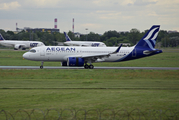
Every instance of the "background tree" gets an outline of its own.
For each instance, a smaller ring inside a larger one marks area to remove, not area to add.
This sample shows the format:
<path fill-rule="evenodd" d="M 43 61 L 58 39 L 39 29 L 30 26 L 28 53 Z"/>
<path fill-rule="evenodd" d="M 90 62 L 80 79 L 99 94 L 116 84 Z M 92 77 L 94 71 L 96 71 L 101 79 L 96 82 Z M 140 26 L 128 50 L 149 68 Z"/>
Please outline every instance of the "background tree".
<path fill-rule="evenodd" d="M 130 32 L 129 38 L 130 42 L 134 45 L 140 40 L 140 31 L 138 29 L 134 28 L 135 29 L 131 29 Z"/>
<path fill-rule="evenodd" d="M 160 30 L 158 34 L 157 41 L 157 42 L 161 42 L 162 40 L 162 38 L 164 38 L 168 36 L 168 32 L 164 30 Z"/>
<path fill-rule="evenodd" d="M 72 41 L 73 40 L 75 39 L 75 36 L 73 32 L 71 30 L 70 32 L 69 30 L 68 35 Z"/>
<path fill-rule="evenodd" d="M 161 39 L 162 44 L 162 47 L 169 47 L 169 37 L 168 36 Z"/>
<path fill-rule="evenodd" d="M 74 36 L 73 32 L 69 31 L 68 34 L 71 39 L 77 41 L 86 41 L 86 35 L 88 39 L 88 41 L 99 41 L 103 42 L 108 46 L 118 46 L 119 43 L 129 43 L 133 45 L 135 45 L 144 35 L 148 30 L 144 30 L 146 31 L 140 33 L 140 32 L 138 29 L 134 28 L 135 29 L 131 29 L 130 32 L 122 32 L 118 33 L 117 31 L 111 31 L 111 30 L 106 32 L 102 35 L 97 34 L 93 32 L 88 33 L 90 34 L 84 35 L 83 35 L 79 38 Z M 15 35 L 13 31 L 7 31 L 7 32 L 1 29 L 0 28 L 0 32 L 4 38 L 4 39 L 9 40 L 24 40 L 29 41 L 27 40 L 39 41 L 43 42 L 46 45 L 56 45 L 54 44 L 55 42 L 53 41 L 60 42 L 64 42 L 66 41 L 65 37 L 63 33 L 59 33 L 55 32 L 56 33 L 42 32 L 28 32 L 24 31 L 24 30 L 16 34 Z M 157 41 L 161 43 L 161 47 L 179 47 L 179 32 L 169 33 L 168 32 L 164 30 L 160 30 L 158 34 Z"/>
<path fill-rule="evenodd" d="M 94 33 L 95 32 L 91 32 L 87 35 L 88 41 L 100 41 L 100 36 L 99 35 Z"/>
<path fill-rule="evenodd" d="M 103 41 L 107 41 L 106 40 L 111 38 L 112 37 L 116 37 L 116 38 L 120 37 L 120 34 L 116 31 L 108 31 L 106 32 L 102 35 L 100 40 L 103 42 Z"/>

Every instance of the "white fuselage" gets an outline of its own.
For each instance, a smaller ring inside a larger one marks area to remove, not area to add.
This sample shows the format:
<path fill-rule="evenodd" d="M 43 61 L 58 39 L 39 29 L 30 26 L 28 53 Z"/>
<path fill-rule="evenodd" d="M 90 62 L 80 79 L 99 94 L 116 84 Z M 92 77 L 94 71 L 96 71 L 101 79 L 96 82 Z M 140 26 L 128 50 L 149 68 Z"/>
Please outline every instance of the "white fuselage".
<path fill-rule="evenodd" d="M 39 61 L 62 61 L 60 62 L 67 61 L 68 56 L 69 57 L 79 57 L 83 58 L 86 57 L 86 58 L 91 56 L 111 53 L 115 51 L 118 47 L 84 47 L 66 46 L 41 46 L 43 47 L 38 47 L 32 48 L 36 51 L 34 53 L 32 52 L 28 52 L 24 53 L 23 57 L 26 59 L 30 60 Z M 111 54 L 110 56 L 106 57 L 99 58 L 94 62 L 112 62 L 117 61 L 131 53 L 134 48 L 135 47 L 121 47 L 121 48 L 119 52 L 115 54 Z"/>
<path fill-rule="evenodd" d="M 68 42 L 64 42 L 64 44 L 72 46 L 77 46 L 90 47 L 106 47 L 106 46 L 103 42 L 99 42 L 85 41 L 66 41 Z"/>
<path fill-rule="evenodd" d="M 1 42 L 0 40 L 0 44 L 4 46 L 11 47 L 13 47 L 17 49 L 20 47 L 23 48 L 29 48 L 41 46 L 45 46 L 44 45 L 42 42 L 36 41 L 23 41 L 9 40 L 2 40 Z"/>

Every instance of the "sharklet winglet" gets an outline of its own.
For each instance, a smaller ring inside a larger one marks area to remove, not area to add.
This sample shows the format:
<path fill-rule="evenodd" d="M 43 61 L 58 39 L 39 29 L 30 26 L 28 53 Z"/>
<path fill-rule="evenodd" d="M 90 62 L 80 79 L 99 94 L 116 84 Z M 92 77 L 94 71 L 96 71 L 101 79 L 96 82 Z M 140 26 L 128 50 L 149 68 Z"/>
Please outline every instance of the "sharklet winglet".
<path fill-rule="evenodd" d="M 112 53 L 109 54 L 115 54 L 119 52 L 123 44 L 119 44 L 121 45 L 116 49 L 117 50 Z"/>

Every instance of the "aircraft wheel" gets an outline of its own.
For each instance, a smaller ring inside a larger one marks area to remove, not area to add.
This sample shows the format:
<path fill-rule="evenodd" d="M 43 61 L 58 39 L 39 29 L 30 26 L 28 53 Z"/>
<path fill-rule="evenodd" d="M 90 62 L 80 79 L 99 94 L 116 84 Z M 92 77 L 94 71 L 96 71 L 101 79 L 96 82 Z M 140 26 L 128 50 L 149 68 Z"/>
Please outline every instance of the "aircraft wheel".
<path fill-rule="evenodd" d="M 93 69 L 95 67 L 93 65 L 89 65 L 89 69 Z"/>
<path fill-rule="evenodd" d="M 40 69 L 43 69 L 43 66 L 40 66 Z"/>
<path fill-rule="evenodd" d="M 44 62 L 42 60 L 41 64 L 40 69 L 43 69 L 43 64 Z"/>
<path fill-rule="evenodd" d="M 85 66 L 84 64 L 84 68 L 87 69 L 90 67 L 86 64 Z"/>

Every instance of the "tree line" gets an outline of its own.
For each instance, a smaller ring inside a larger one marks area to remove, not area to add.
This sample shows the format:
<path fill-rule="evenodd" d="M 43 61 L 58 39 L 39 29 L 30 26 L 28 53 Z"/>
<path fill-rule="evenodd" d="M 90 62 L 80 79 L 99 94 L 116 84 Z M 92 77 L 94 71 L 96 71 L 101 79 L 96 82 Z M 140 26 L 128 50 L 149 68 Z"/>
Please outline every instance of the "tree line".
<path fill-rule="evenodd" d="M 136 44 L 144 35 L 148 30 L 143 31 L 145 32 L 140 32 L 139 30 L 135 28 L 136 29 L 132 29 L 128 32 L 120 32 L 120 33 L 114 30 L 106 31 L 104 34 L 100 35 L 93 32 L 89 32 L 91 33 L 84 35 L 79 36 L 81 37 L 75 37 L 75 33 L 74 35 L 73 32 L 69 31 L 68 34 L 71 39 L 75 41 L 99 41 L 103 42 L 108 46 L 118 46 L 118 44 L 123 43 L 130 43 L 131 45 L 131 46 Z M 66 42 L 65 37 L 63 33 L 59 33 L 55 32 L 56 33 L 40 32 L 28 32 L 24 31 L 24 30 L 16 34 L 12 31 L 8 31 L 0 30 L 0 32 L 6 40 L 23 40 L 40 41 L 44 43 L 46 45 L 57 45 L 56 42 Z M 158 43 L 160 47 L 178 47 L 179 45 L 179 32 L 169 33 L 168 32 L 164 30 L 160 30 L 158 36 L 157 41 L 157 45 Z"/>

